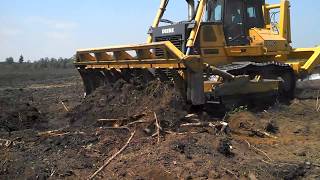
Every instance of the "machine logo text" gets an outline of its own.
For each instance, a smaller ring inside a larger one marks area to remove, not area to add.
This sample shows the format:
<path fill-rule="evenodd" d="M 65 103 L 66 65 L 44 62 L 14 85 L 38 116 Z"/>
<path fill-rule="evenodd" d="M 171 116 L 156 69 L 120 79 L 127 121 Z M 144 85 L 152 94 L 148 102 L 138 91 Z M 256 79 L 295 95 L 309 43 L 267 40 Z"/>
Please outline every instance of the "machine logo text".
<path fill-rule="evenodd" d="M 176 32 L 175 31 L 175 29 L 173 28 L 168 28 L 166 29 L 162 29 L 162 34 L 168 34 Z"/>

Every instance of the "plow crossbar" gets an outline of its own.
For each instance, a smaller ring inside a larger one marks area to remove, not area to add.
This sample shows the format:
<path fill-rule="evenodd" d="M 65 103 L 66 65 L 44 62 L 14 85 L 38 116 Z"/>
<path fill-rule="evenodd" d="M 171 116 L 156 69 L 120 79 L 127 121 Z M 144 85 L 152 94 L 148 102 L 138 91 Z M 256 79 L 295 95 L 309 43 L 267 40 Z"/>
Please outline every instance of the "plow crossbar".
<path fill-rule="evenodd" d="M 310 73 L 314 68 L 320 64 L 320 46 L 312 48 L 299 48 L 293 49 L 293 51 L 289 53 L 289 59 L 294 61 L 287 63 L 291 65 L 296 72 L 306 72 Z"/>
<path fill-rule="evenodd" d="M 84 66 L 88 68 L 115 68 L 119 69 L 126 68 L 184 68 L 182 61 L 186 56 L 176 47 L 169 41 L 165 41 L 163 42 L 159 42 L 136 45 L 119 46 L 98 48 L 88 49 L 82 49 L 77 51 L 77 59 L 75 63 L 76 66 Z M 156 55 L 154 51 L 162 51 L 161 55 Z"/>

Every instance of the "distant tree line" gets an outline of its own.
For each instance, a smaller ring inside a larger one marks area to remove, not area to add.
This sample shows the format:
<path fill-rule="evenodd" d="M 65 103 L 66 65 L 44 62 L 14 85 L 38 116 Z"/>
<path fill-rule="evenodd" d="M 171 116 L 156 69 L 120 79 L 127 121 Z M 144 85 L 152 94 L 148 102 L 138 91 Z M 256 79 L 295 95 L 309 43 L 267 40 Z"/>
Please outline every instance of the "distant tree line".
<path fill-rule="evenodd" d="M 31 62 L 30 60 L 26 61 L 25 60 L 23 56 L 22 54 L 16 62 L 13 57 L 10 57 L 6 58 L 4 63 L 10 65 L 16 65 L 21 64 L 24 68 L 43 69 L 54 69 L 65 68 L 63 69 L 70 68 L 74 68 L 73 63 L 75 59 L 75 56 L 74 56 L 70 58 L 61 58 L 63 57 L 57 58 L 49 58 L 47 57 L 39 59 Z"/>

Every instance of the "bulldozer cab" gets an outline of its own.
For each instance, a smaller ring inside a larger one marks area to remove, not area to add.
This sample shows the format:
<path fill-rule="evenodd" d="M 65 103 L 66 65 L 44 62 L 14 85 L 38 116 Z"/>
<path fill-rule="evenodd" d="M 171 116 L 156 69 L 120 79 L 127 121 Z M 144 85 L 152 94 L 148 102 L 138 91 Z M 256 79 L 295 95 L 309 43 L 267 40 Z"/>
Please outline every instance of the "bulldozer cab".
<path fill-rule="evenodd" d="M 222 26 L 223 33 L 222 35 L 225 41 L 227 46 L 243 46 L 250 45 L 249 32 L 250 28 L 264 28 L 265 26 L 263 10 L 265 4 L 265 0 L 206 0 L 205 8 L 205 15 L 202 19 L 201 26 L 210 25 L 214 26 L 218 25 Z M 189 8 L 189 12 L 188 21 L 183 21 L 176 23 L 166 19 L 161 19 L 160 22 L 171 24 L 171 26 L 165 26 L 165 33 L 167 29 L 173 28 L 180 29 L 177 26 L 188 22 L 192 24 L 196 18 L 196 14 L 200 11 L 199 2 L 197 7 L 194 0 L 186 0 L 188 4 Z M 151 35 L 153 35 L 153 41 L 157 41 L 158 36 L 163 37 L 171 33 L 163 34 L 155 32 Z M 180 31 L 179 33 L 185 35 L 185 37 L 179 38 L 185 40 L 189 37 L 190 30 L 185 30 L 184 32 Z M 212 36 L 210 32 L 204 31 L 207 36 Z M 186 52 L 182 46 L 181 51 Z M 187 44 L 182 43 L 183 46 Z M 160 28 L 162 32 L 162 28 L 160 27 Z"/>
<path fill-rule="evenodd" d="M 210 22 L 218 24 L 223 24 L 223 28 L 226 40 L 227 46 L 236 46 L 247 45 L 251 42 L 248 37 L 249 29 L 254 27 L 257 28 L 263 28 L 264 26 L 263 10 L 262 8 L 264 4 L 264 0 L 208 0 L 207 4 L 206 15 L 206 22 Z"/>

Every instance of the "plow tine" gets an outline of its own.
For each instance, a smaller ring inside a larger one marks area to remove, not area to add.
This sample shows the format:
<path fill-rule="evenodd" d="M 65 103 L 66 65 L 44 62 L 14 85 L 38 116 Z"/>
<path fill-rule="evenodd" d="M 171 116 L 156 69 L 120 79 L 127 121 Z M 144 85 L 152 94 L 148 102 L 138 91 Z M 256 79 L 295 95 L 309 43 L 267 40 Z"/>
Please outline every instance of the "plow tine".
<path fill-rule="evenodd" d="M 129 71 L 122 69 L 124 70 L 119 71 L 115 69 L 110 69 L 112 70 L 104 70 L 105 82 L 106 80 L 107 84 L 112 84 L 116 83 L 119 79 L 123 79 L 128 82 L 130 81 L 130 75 Z"/>
<path fill-rule="evenodd" d="M 187 99 L 187 84 L 183 77 L 179 72 L 178 70 L 170 70 L 171 75 L 172 75 L 175 87 L 175 89 L 179 91 L 184 98 Z"/>
<path fill-rule="evenodd" d="M 165 72 L 161 69 L 156 69 L 156 73 L 158 76 L 160 80 L 160 81 L 165 82 L 170 81 L 170 80 Z"/>
<path fill-rule="evenodd" d="M 92 76 L 94 84 L 94 89 L 95 89 L 101 86 L 105 85 L 105 80 L 104 82 L 105 77 L 103 73 L 101 72 L 103 71 L 97 70 L 99 71 L 94 70 L 92 73 Z"/>
<path fill-rule="evenodd" d="M 85 92 L 85 96 L 89 95 L 90 94 L 96 89 L 101 86 L 105 85 L 105 80 L 104 82 L 105 77 L 103 73 L 101 71 L 97 70 L 90 70 L 80 69 L 79 72 L 83 80 L 84 88 Z"/>
<path fill-rule="evenodd" d="M 84 87 L 85 95 L 86 96 L 92 93 L 94 89 L 92 81 L 90 79 L 89 73 L 86 71 L 88 70 L 80 69 L 79 68 L 79 72 L 82 78 Z"/>
<path fill-rule="evenodd" d="M 119 80 L 120 79 L 122 79 L 122 75 L 121 72 L 116 69 L 111 69 L 110 72 L 112 73 L 113 77 L 113 81 L 115 82 Z"/>
<path fill-rule="evenodd" d="M 111 70 L 104 70 L 103 73 L 104 71 L 105 81 L 109 84 L 115 83 L 115 79 L 113 75 L 110 71 Z"/>
<path fill-rule="evenodd" d="M 154 74 L 153 74 L 147 69 L 143 69 L 139 70 L 138 74 L 139 72 L 139 74 L 142 78 L 143 82 L 148 83 L 151 81 L 155 80 L 155 78 Z"/>
<path fill-rule="evenodd" d="M 133 72 L 133 70 L 131 69 L 122 69 L 121 71 L 122 77 L 125 81 L 130 82 L 130 80 L 134 77 Z"/>
<path fill-rule="evenodd" d="M 133 69 L 135 70 L 130 70 L 132 71 L 132 75 L 134 78 L 134 82 L 138 81 L 142 83 L 143 82 L 144 84 L 143 80 L 144 81 L 143 79 L 143 75 L 141 71 L 141 69 Z"/>

